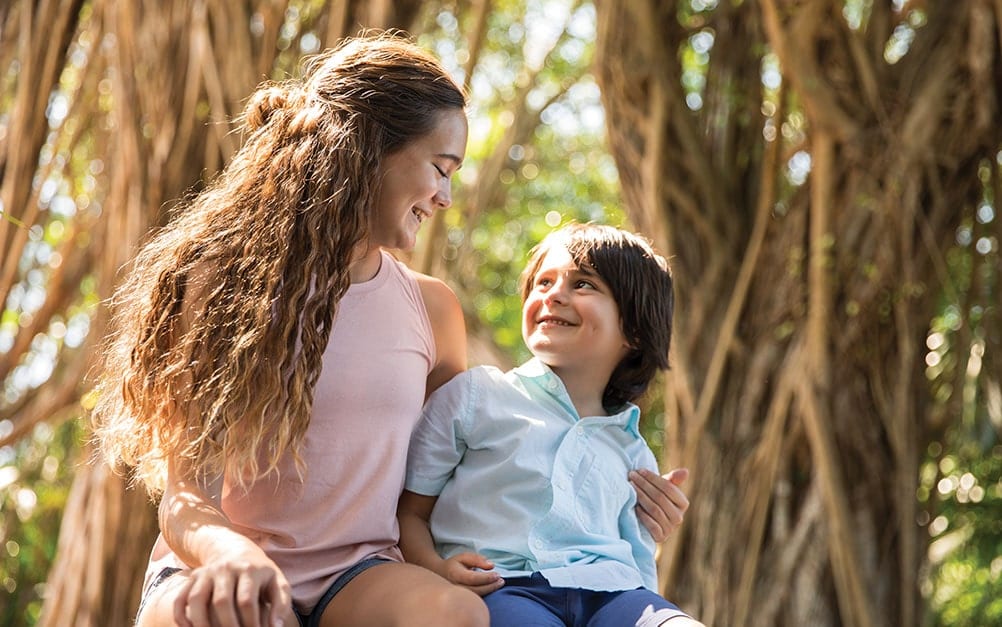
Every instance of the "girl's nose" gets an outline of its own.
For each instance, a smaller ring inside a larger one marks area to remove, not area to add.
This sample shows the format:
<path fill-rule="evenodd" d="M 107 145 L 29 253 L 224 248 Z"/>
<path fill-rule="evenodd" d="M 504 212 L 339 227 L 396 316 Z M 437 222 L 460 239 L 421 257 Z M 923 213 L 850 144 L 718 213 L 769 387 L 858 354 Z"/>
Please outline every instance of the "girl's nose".
<path fill-rule="evenodd" d="M 451 183 L 447 181 L 439 189 L 433 198 L 433 201 L 439 208 L 446 209 L 450 207 L 452 203 L 451 188 Z"/>

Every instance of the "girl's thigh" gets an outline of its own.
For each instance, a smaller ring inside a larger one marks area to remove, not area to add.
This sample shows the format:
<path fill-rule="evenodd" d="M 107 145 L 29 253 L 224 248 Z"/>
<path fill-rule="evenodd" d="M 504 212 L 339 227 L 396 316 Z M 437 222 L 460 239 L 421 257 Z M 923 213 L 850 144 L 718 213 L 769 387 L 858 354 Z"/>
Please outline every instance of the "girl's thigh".
<path fill-rule="evenodd" d="M 176 624 L 174 617 L 174 606 L 181 588 L 188 580 L 187 571 L 180 571 L 165 578 L 157 584 L 151 590 L 147 591 L 141 603 L 141 607 L 135 622 L 136 627 L 172 626 Z"/>
<path fill-rule="evenodd" d="M 371 567 L 358 575 L 336 594 L 325 610 L 320 622 L 322 627 L 390 627 L 395 625 L 458 627 L 487 627 L 489 623 L 488 613 L 483 601 L 477 594 L 467 589 L 454 585 L 430 571 L 415 565 L 391 562 Z"/>

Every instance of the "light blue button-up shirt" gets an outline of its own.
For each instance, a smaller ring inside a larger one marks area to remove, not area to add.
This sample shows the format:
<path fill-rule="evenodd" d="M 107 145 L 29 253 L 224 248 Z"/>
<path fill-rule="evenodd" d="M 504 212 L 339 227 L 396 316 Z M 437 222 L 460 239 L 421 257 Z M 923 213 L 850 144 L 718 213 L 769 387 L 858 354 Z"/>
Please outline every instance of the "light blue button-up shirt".
<path fill-rule="evenodd" d="M 658 472 L 657 461 L 638 430 L 639 408 L 631 404 L 614 416 L 579 417 L 561 380 L 543 363 L 535 359 L 506 373 L 494 367 L 476 367 L 457 376 L 431 395 L 411 441 L 405 488 L 418 494 L 439 496 L 429 524 L 439 553 L 445 558 L 470 550 L 491 559 L 501 577 L 525 576 L 538 571 L 554 586 L 604 591 L 624 590 L 642 587 L 657 591 L 653 539 L 635 516 L 636 495 L 627 478 L 628 470 L 645 468 Z"/>

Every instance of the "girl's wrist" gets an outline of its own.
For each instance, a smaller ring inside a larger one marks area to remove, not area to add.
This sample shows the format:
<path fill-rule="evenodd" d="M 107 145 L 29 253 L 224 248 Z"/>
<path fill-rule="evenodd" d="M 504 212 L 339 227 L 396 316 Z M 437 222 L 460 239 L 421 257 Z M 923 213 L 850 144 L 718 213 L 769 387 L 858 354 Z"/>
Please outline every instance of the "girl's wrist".
<path fill-rule="evenodd" d="M 257 562 L 268 559 L 262 548 L 246 536 L 227 527 L 204 527 L 191 544 L 193 553 L 202 558 L 202 563 L 230 562 L 240 561 Z"/>

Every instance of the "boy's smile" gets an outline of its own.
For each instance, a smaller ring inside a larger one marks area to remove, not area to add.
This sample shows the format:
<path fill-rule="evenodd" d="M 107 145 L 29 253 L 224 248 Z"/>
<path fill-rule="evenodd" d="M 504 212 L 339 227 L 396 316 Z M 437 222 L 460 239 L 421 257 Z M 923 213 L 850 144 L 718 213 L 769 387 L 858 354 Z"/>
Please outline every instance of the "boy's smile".
<path fill-rule="evenodd" d="M 549 325 L 549 324 L 561 326 L 571 326 L 571 323 L 560 318 L 556 316 L 550 315 L 544 315 L 537 320 L 537 324 L 542 325 Z"/>

